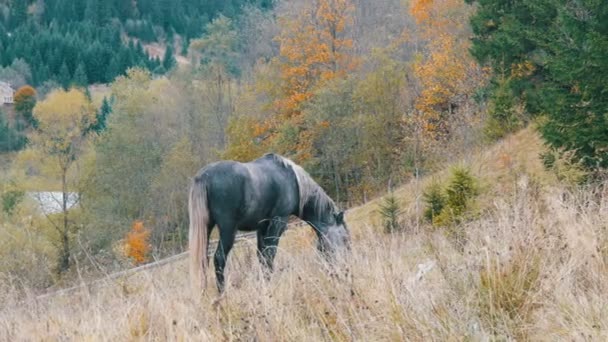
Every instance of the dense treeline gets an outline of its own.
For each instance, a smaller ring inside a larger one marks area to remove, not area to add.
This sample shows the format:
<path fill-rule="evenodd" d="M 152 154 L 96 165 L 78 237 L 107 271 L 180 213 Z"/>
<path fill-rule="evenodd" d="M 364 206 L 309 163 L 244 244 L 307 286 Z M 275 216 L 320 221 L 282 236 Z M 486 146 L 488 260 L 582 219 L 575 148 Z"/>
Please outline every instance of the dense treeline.
<path fill-rule="evenodd" d="M 14 0 L 8 6 L 0 4 L 0 66 L 8 67 L 17 59 L 22 59 L 29 65 L 31 73 L 25 81 L 37 86 L 51 79 L 67 88 L 71 84 L 109 83 L 117 76 L 123 74 L 128 67 L 138 66 L 160 74 L 164 73 L 171 64 L 149 56 L 141 44 L 152 42 L 166 42 L 170 47 L 168 54 L 185 52 L 190 40 L 202 34 L 206 23 L 220 14 L 236 16 L 244 5 L 252 2 L 247 0 L 219 1 L 166 0 L 118 1 L 90 0 L 84 1 L 56 0 L 33 1 L 29 0 Z M 180 35 L 182 46 L 176 48 L 172 47 L 174 34 Z M 258 7 L 269 8 L 271 1 L 252 1 Z"/>
<path fill-rule="evenodd" d="M 552 166 L 558 157 L 596 173 L 608 167 L 608 93 L 605 88 L 608 75 L 608 7 L 604 1 L 588 0 L 574 2 L 562 0 L 550 0 L 540 1 L 526 0 L 514 1 L 476 0 L 478 11 L 471 21 L 475 35 L 472 53 L 480 61 L 489 64 L 494 71 L 493 81 L 490 87 L 492 107 L 491 114 L 494 127 L 500 127 L 499 132 L 505 133 L 518 128 L 532 117 L 540 117 L 540 132 L 554 151 L 544 156 L 545 165 Z"/>
<path fill-rule="evenodd" d="M 122 43 L 120 27 L 108 25 L 101 29 L 91 22 L 77 22 L 66 25 L 51 26 L 43 31 L 38 24 L 31 22 L 25 25 L 20 26 L 9 36 L 4 32 L 0 31 L 0 43 L 2 47 L 2 65 L 10 65 L 14 59 L 19 58 L 25 60 L 31 69 L 31 80 L 25 80 L 34 85 L 39 85 L 48 80 L 53 80 L 67 88 L 70 84 L 85 85 L 92 83 L 105 83 L 111 81 L 118 75 L 123 74 L 128 67 L 141 66 L 154 71 L 160 64 L 159 60 L 150 58 L 139 42 L 135 44 L 131 41 L 128 45 Z"/>

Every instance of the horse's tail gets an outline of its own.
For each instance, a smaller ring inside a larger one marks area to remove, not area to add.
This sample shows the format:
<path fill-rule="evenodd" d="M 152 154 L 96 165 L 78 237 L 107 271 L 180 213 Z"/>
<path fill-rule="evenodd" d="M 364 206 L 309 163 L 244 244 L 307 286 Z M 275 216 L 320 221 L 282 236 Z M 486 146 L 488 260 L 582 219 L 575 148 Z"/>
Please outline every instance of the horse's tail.
<path fill-rule="evenodd" d="M 206 287 L 206 270 L 208 266 L 207 258 L 208 238 L 209 211 L 207 203 L 207 187 L 205 181 L 202 179 L 195 178 L 190 188 L 189 203 L 189 218 L 190 222 L 189 229 L 190 274 L 191 279 L 195 290 L 200 291 Z"/>

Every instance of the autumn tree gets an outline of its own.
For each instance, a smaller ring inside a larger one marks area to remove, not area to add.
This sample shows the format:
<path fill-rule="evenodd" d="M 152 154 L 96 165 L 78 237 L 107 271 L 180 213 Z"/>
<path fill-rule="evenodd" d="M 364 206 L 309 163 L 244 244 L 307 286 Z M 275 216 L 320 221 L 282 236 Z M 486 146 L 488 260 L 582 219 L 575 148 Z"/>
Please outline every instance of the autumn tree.
<path fill-rule="evenodd" d="M 307 3 L 293 15 L 286 15 L 278 20 L 282 30 L 275 39 L 279 44 L 279 56 L 273 60 L 272 65 L 277 70 L 275 82 L 260 83 L 258 88 L 268 99 L 267 109 L 272 111 L 272 115 L 251 128 L 265 149 L 272 149 L 290 156 L 300 162 L 310 159 L 313 155 L 311 138 L 316 127 L 306 127 L 302 114 L 304 104 L 311 100 L 315 91 L 332 79 L 343 77 L 356 66 L 356 59 L 353 54 L 353 42 L 348 36 L 352 18 L 353 6 L 349 0 L 320 0 L 311 4 Z"/>
<path fill-rule="evenodd" d="M 70 264 L 70 238 L 72 231 L 70 224 L 68 208 L 69 184 L 68 178 L 70 170 L 81 154 L 85 139 L 84 134 L 90 125 L 95 123 L 95 111 L 90 101 L 81 90 L 72 89 L 68 91 L 56 90 L 50 93 L 44 101 L 37 103 L 33 110 L 34 118 L 39 125 L 30 137 L 33 152 L 38 156 L 37 160 L 40 170 L 44 171 L 49 178 L 58 177 L 60 181 L 62 195 L 61 202 L 61 222 L 51 222 L 59 235 L 60 242 L 59 265 L 59 271 L 66 271 Z"/>
<path fill-rule="evenodd" d="M 23 119 L 31 125 L 35 127 L 36 123 L 32 115 L 32 111 L 36 104 L 36 92 L 34 88 L 28 85 L 26 85 L 16 90 L 14 98 L 15 110 Z"/>
<path fill-rule="evenodd" d="M 418 55 L 413 67 L 414 74 L 420 86 L 418 99 L 414 105 L 420 114 L 419 118 L 423 122 L 424 131 L 434 138 L 445 138 L 450 133 L 449 125 L 457 109 L 465 104 L 474 90 L 483 79 L 481 70 L 469 54 L 469 28 L 466 24 L 466 20 L 472 11 L 471 7 L 458 0 L 413 0 L 410 5 L 410 14 L 416 19 L 416 32 L 406 32 L 406 39 L 412 41 L 418 49 Z"/>

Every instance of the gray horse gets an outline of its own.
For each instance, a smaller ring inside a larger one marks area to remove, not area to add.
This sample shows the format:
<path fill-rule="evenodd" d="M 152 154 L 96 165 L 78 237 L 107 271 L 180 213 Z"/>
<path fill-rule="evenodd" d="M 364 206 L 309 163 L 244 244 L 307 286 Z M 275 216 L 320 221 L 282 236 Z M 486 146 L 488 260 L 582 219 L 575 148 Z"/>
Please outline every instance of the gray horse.
<path fill-rule="evenodd" d="M 194 179 L 190 189 L 189 204 L 190 226 L 189 230 L 190 272 L 196 288 L 206 287 L 206 269 L 208 265 L 207 253 L 210 233 L 218 225 L 220 239 L 214 257 L 214 263 L 218 290 L 222 293 L 224 285 L 224 270 L 228 254 L 233 246 L 237 231 L 257 231 L 257 252 L 259 260 L 266 269 L 271 271 L 279 240 L 286 227 L 288 219 L 292 214 L 307 222 L 314 230 L 318 237 L 318 249 L 326 255 L 330 254 L 338 248 L 349 245 L 349 235 L 344 219 L 344 213 L 338 210 L 333 201 L 303 168 L 286 158 L 276 154 L 267 154 L 262 157 L 247 163 L 228 161 L 222 161 L 208 165 L 200 170 Z"/>

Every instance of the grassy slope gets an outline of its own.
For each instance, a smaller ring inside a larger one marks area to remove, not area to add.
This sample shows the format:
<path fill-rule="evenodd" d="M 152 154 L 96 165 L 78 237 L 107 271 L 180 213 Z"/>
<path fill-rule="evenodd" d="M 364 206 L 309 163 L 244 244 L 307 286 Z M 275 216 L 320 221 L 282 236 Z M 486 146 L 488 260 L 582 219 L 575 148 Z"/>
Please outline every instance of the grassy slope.
<path fill-rule="evenodd" d="M 543 172 L 537 157 L 541 149 L 540 139 L 528 129 L 469 159 L 469 165 L 479 178 L 483 190 L 477 204 L 476 219 L 461 227 L 466 233 L 466 245 L 461 249 L 442 233 L 417 224 L 421 189 L 432 180 L 446 178 L 447 171 L 406 185 L 395 192 L 406 210 L 407 232 L 390 236 L 380 233 L 376 200 L 350 211 L 348 217 L 354 239 L 352 256 L 342 260 L 332 272 L 326 272 L 310 248 L 313 242 L 309 231 L 301 229 L 288 232 L 277 256 L 277 271 L 270 282 L 264 281 L 255 256 L 253 243 L 233 254 L 229 266 L 227 295 L 219 300 L 213 288 L 199 300 L 194 300 L 188 289 L 186 262 L 180 262 L 114 282 L 98 290 L 82 292 L 39 302 L 17 303 L 8 287 L 0 292 L 0 302 L 7 304 L 0 311 L 0 340 L 28 339 L 125 340 L 278 340 L 318 341 L 323 340 L 520 340 L 606 340 L 608 336 L 608 232 L 608 195 L 599 192 L 574 193 L 564 190 L 553 177 Z"/>

